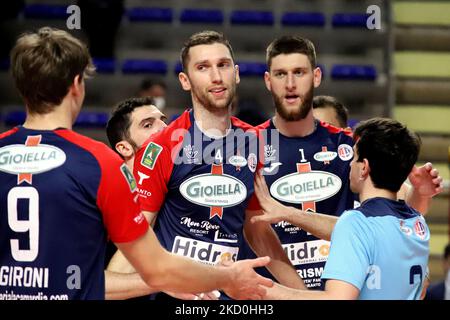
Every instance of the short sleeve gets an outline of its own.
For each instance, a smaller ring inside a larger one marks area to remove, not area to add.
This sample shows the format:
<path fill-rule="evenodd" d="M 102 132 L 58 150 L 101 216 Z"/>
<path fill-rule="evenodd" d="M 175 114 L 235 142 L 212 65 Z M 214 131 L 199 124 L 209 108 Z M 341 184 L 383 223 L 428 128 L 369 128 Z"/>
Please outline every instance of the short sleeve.
<path fill-rule="evenodd" d="M 154 212 L 159 211 L 165 199 L 168 189 L 168 184 L 173 166 L 170 150 L 167 147 L 151 141 L 148 145 L 139 150 L 136 156 L 134 164 L 134 175 L 137 180 L 137 186 L 139 190 L 139 201 L 141 210 Z"/>
<path fill-rule="evenodd" d="M 136 182 L 131 171 L 122 161 L 118 156 L 111 151 L 111 157 L 107 157 L 103 156 L 101 160 L 101 178 L 97 196 L 97 205 L 102 213 L 106 228 L 110 237 L 113 242 L 129 242 L 137 239 L 147 232 L 149 226 L 145 218 L 140 211 L 137 201 L 137 193 Z"/>
<path fill-rule="evenodd" d="M 355 210 L 345 211 L 338 220 L 332 234 L 330 252 L 322 276 L 323 280 L 331 279 L 344 281 L 353 285 L 360 290 L 364 285 L 368 269 L 371 263 L 371 246 L 372 244 L 371 233 L 367 225 L 367 218 L 360 212 Z"/>

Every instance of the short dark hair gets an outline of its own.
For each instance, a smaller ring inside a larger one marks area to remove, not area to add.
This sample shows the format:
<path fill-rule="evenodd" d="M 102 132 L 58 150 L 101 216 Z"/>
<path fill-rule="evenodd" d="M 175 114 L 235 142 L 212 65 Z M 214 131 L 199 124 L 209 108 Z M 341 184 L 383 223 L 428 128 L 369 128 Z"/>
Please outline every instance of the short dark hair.
<path fill-rule="evenodd" d="M 362 122 L 358 124 L 354 131 L 354 139 L 358 155 L 357 161 L 360 162 L 364 159 L 368 160 L 370 167 L 370 176 L 375 187 L 388 190 L 393 192 L 397 192 L 411 171 L 418 158 L 421 143 L 419 137 L 405 126 L 396 120 L 385 118 L 374 118 Z"/>
<path fill-rule="evenodd" d="M 345 129 L 348 125 L 348 116 L 349 112 L 346 106 L 344 105 L 335 98 L 331 96 L 327 96 L 321 95 L 323 96 L 318 96 L 314 97 L 313 102 L 313 109 L 323 108 L 330 107 L 334 109 L 337 115 L 337 118 L 341 127 Z"/>
<path fill-rule="evenodd" d="M 316 67 L 316 53 L 314 45 L 309 39 L 304 38 L 296 36 L 283 36 L 276 39 L 267 47 L 266 52 L 266 61 L 268 69 L 270 70 L 272 61 L 273 58 L 281 54 L 289 54 L 298 53 L 306 55 L 313 69 Z"/>
<path fill-rule="evenodd" d="M 45 114 L 51 112 L 55 106 L 60 104 L 68 92 L 69 88 L 72 84 L 75 76 L 80 75 L 80 80 L 86 75 L 92 75 L 95 71 L 90 54 L 86 46 L 82 42 L 65 31 L 48 27 L 44 27 L 33 33 L 28 33 L 20 36 L 11 52 L 11 68 L 13 77 L 16 85 L 25 102 L 30 113 Z"/>
<path fill-rule="evenodd" d="M 190 36 L 188 40 L 184 42 L 183 46 L 181 51 L 180 58 L 184 72 L 187 72 L 187 67 L 189 60 L 189 52 L 190 48 L 200 45 L 208 45 L 218 43 L 225 45 L 228 49 L 234 62 L 234 55 L 233 50 L 229 42 L 222 33 L 214 31 L 207 30 L 200 32 L 196 33 Z"/>
<path fill-rule="evenodd" d="M 136 108 L 141 107 L 147 105 L 154 105 L 154 100 L 150 97 L 142 97 L 138 98 L 130 98 L 125 100 L 118 103 L 113 112 L 111 117 L 108 122 L 106 128 L 107 135 L 111 148 L 115 150 L 115 146 L 120 140 L 125 140 L 133 144 L 134 143 L 131 139 L 129 130 L 131 123 L 131 114 Z"/>
<path fill-rule="evenodd" d="M 447 244 L 447 245 L 444 250 L 444 259 L 448 259 L 450 256 L 450 244 Z"/>

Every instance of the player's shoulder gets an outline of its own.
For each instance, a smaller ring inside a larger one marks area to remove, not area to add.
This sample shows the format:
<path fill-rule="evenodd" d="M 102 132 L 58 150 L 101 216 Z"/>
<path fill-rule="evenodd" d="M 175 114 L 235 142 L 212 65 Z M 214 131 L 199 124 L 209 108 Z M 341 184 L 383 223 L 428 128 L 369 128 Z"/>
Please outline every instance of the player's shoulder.
<path fill-rule="evenodd" d="M 343 212 L 341 216 L 338 219 L 337 226 L 339 225 L 340 227 L 345 226 L 358 225 L 362 225 L 367 223 L 367 218 L 364 213 L 357 209 L 351 209 Z"/>
<path fill-rule="evenodd" d="M 232 116 L 231 119 L 232 124 L 233 126 L 241 129 L 245 132 L 251 130 L 256 131 L 256 127 L 245 122 L 236 117 Z"/>
<path fill-rule="evenodd" d="M 0 134 L 0 140 L 1 140 L 7 137 L 12 135 L 18 131 L 18 127 L 14 127 L 16 128 L 13 128 L 5 132 L 1 133 Z"/>
<path fill-rule="evenodd" d="M 257 130 L 265 130 L 269 128 L 271 123 L 271 119 L 270 119 L 266 120 L 266 121 L 262 123 L 257 126 L 256 127 Z"/>
<path fill-rule="evenodd" d="M 319 120 L 319 125 L 325 129 L 330 135 L 335 135 L 348 137 L 348 138 L 352 139 L 353 135 L 353 133 L 351 129 L 349 128 L 339 128 L 332 125 L 326 122 L 320 121 Z"/>
<path fill-rule="evenodd" d="M 123 162 L 122 160 L 112 149 L 102 142 L 93 139 L 83 135 L 75 132 L 71 130 L 63 129 L 58 129 L 53 132 L 63 138 L 67 141 L 83 149 L 89 153 L 97 159 L 101 164 L 114 162 L 119 163 Z"/>

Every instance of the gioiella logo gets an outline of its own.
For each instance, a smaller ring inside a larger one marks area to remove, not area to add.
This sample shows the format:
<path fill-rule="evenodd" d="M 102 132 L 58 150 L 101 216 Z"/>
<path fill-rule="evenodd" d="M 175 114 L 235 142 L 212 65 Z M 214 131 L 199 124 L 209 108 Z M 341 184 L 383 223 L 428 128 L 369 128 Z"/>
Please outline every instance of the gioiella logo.
<path fill-rule="evenodd" d="M 309 171 L 311 172 L 297 173 L 293 173 L 282 177 L 277 180 L 271 185 L 270 190 L 272 196 L 281 201 L 291 203 L 299 204 L 304 202 L 319 201 L 327 199 L 333 196 L 341 189 L 342 183 L 341 179 L 337 176 L 328 172 L 316 171 Z"/>
<path fill-rule="evenodd" d="M 180 193 L 189 201 L 198 205 L 209 207 L 228 207 L 236 205 L 245 200 L 247 195 L 247 188 L 241 181 L 232 176 L 225 174 L 220 175 L 210 174 L 205 174 L 201 175 L 195 176 L 183 182 L 180 187 Z"/>
<path fill-rule="evenodd" d="M 66 162 L 66 154 L 60 149 L 54 146 L 44 144 L 40 144 L 41 136 L 29 136 L 25 145 L 11 145 L 0 148 L 0 171 L 18 175 L 18 185 L 23 181 L 26 181 L 31 184 L 31 179 L 33 174 L 37 174 L 49 171 L 60 166 Z"/>

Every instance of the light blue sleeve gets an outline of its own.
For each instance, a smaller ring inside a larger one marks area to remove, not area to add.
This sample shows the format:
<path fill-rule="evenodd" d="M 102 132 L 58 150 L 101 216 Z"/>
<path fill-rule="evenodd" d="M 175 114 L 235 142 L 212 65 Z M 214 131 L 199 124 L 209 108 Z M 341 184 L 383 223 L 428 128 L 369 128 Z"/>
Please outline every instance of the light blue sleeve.
<path fill-rule="evenodd" d="M 356 210 L 350 210 L 343 213 L 338 220 L 332 233 L 330 251 L 322 276 L 322 280 L 332 279 L 344 281 L 353 285 L 361 291 L 367 276 L 367 272 L 372 260 L 372 234 L 367 223 L 367 218 L 360 212 Z"/>

